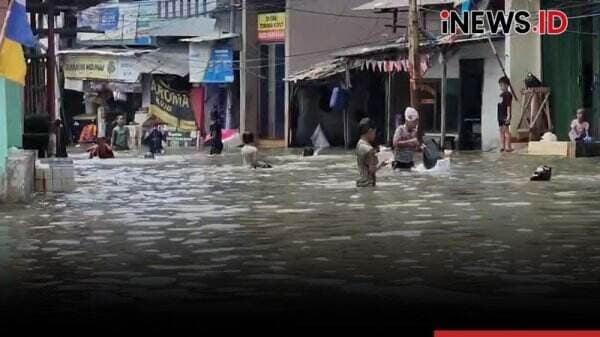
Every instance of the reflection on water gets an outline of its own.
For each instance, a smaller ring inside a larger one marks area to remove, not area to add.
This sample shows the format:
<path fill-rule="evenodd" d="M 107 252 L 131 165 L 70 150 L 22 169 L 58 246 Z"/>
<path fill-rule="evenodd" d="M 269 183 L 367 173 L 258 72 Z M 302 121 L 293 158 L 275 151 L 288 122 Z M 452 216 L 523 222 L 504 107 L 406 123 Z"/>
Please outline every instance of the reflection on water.
<path fill-rule="evenodd" d="M 129 157 L 108 161 L 77 159 L 79 189 L 70 195 L 40 196 L 32 205 L 0 208 L 0 244 L 16 293 L 40 290 L 74 299 L 89 296 L 116 302 L 134 301 L 147 296 L 188 299 L 251 298 L 269 295 L 296 297 L 300 286 L 305 291 L 323 286 L 341 291 L 365 293 L 387 291 L 398 296 L 414 296 L 414 289 L 424 289 L 432 297 L 506 296 L 523 294 L 560 297 L 563 292 L 586 294 L 585 288 L 597 284 L 600 265 L 600 200 L 598 159 L 569 160 L 494 154 L 461 154 L 453 156 L 451 170 L 438 173 L 382 171 L 376 189 L 356 189 L 355 158 L 350 154 L 340 153 L 307 158 L 288 153 L 272 153 L 275 169 L 254 171 L 243 168 L 237 154 L 211 158 L 197 154 L 170 155 L 151 160 Z M 528 177 L 540 163 L 554 166 L 555 176 L 551 183 L 530 183 Z"/>

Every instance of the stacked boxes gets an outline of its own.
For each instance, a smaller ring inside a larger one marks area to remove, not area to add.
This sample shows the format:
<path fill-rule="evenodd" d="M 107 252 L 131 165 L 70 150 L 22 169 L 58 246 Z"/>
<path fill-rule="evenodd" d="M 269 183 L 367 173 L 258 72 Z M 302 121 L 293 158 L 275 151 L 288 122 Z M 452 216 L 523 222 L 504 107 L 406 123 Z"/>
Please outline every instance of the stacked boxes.
<path fill-rule="evenodd" d="M 76 187 L 73 161 L 66 159 L 45 159 L 38 162 L 36 166 L 36 192 L 44 192 L 42 193 L 50 192 L 55 193 L 70 192 L 74 191 Z"/>

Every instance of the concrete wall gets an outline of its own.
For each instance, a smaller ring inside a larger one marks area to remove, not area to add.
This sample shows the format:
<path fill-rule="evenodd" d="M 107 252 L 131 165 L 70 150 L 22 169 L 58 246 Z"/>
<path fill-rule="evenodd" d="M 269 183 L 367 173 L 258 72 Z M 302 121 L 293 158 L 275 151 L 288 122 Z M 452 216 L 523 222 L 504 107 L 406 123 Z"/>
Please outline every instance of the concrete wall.
<path fill-rule="evenodd" d="M 7 173 L 7 162 L 9 154 L 9 149 L 13 147 L 22 148 L 23 124 L 23 89 L 20 85 L 0 77 L 0 201 L 5 200 L 7 193 L 8 182 L 11 182 Z"/>
<path fill-rule="evenodd" d="M 511 126 L 511 130 L 515 136 L 521 116 L 522 104 L 524 100 L 520 98 L 520 92 L 525 87 L 523 82 L 528 72 L 530 72 L 541 79 L 542 65 L 541 36 L 538 34 L 530 33 L 525 35 L 511 34 L 505 39 L 506 51 L 506 69 L 516 93 L 519 95 L 519 102 L 514 101 L 513 106 L 514 113 L 513 116 L 513 122 Z M 522 9 L 535 13 L 540 9 L 540 0 L 506 0 L 506 6 L 507 10 Z"/>
<path fill-rule="evenodd" d="M 495 149 L 499 147 L 498 134 L 497 109 L 497 105 L 500 94 L 498 84 L 498 79 L 503 76 L 502 70 L 487 41 L 484 41 L 480 43 L 466 44 L 448 59 L 447 70 L 448 78 L 458 79 L 460 76 L 460 67 L 459 63 L 461 59 L 484 59 L 484 84 L 482 96 L 483 101 L 482 108 L 482 150 L 487 151 Z M 433 56 L 433 67 L 426 73 L 425 78 L 441 78 L 442 68 L 438 61 L 438 55 Z M 495 41 L 494 43 L 498 53 L 501 56 L 505 54 L 505 45 L 504 41 Z M 513 124 L 517 123 L 517 117 L 513 117 Z M 516 110 L 516 105 L 512 107 Z"/>
<path fill-rule="evenodd" d="M 23 89 L 20 85 L 0 77 L 0 200 L 4 200 L 6 189 L 6 163 L 8 155 L 8 149 L 12 147 L 22 148 L 23 122 Z"/>

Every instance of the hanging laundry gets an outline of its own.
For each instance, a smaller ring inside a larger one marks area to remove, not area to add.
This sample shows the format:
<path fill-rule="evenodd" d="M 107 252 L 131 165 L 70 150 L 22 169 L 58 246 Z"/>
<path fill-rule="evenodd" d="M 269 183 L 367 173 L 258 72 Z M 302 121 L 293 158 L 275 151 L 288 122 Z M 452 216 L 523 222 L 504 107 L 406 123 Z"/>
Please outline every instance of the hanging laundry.
<path fill-rule="evenodd" d="M 347 107 L 349 100 L 350 93 L 348 90 L 338 87 L 333 89 L 330 99 L 329 107 L 333 110 L 337 112 L 343 111 Z"/>

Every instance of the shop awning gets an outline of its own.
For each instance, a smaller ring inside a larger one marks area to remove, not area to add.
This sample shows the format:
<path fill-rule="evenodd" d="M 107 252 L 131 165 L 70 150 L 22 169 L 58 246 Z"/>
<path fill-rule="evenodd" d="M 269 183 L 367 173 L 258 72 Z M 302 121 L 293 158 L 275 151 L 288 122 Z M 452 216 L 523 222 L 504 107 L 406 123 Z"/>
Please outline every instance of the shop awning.
<path fill-rule="evenodd" d="M 139 29 L 138 34 L 153 36 L 178 37 L 192 37 L 201 36 L 213 33 L 215 30 L 216 19 L 200 16 L 198 17 L 194 17 L 183 19 L 174 20 L 173 22 L 164 23 L 147 29 Z"/>
<path fill-rule="evenodd" d="M 378 54 L 382 54 L 391 52 L 406 51 L 408 50 L 408 43 L 403 40 L 405 39 L 399 39 L 399 40 L 353 47 L 341 50 L 331 55 L 340 58 L 352 58 Z M 420 48 L 424 50 L 431 50 L 439 47 L 445 45 L 480 42 L 488 39 L 488 34 L 476 34 L 472 35 L 452 35 L 440 36 L 433 40 L 422 40 L 420 43 Z M 494 40 L 501 39 L 504 37 L 498 35 L 494 35 L 490 38 Z"/>
<path fill-rule="evenodd" d="M 408 48 L 408 44 L 406 42 L 392 41 L 382 43 L 372 44 L 347 48 L 331 54 L 336 57 L 348 57 L 365 55 L 379 53 L 383 53 L 389 51 L 394 51 L 400 49 Z"/>
<path fill-rule="evenodd" d="M 352 9 L 358 11 L 363 10 L 375 11 L 378 10 L 384 10 L 402 8 L 407 8 L 409 5 L 409 0 L 374 0 Z M 433 5 L 437 5 L 454 4 L 455 0 L 417 0 L 419 6 Z"/>
<path fill-rule="evenodd" d="M 326 61 L 318 63 L 308 68 L 288 76 L 285 80 L 291 82 L 304 81 L 308 81 L 324 79 L 345 72 L 347 68 L 347 63 L 342 59 L 331 59 Z M 348 65 L 351 69 L 354 66 Z"/>
<path fill-rule="evenodd" d="M 232 39 L 240 37 L 240 35 L 235 33 L 211 33 L 213 34 L 208 34 L 206 35 L 189 38 L 180 39 L 179 41 L 183 42 L 196 43 L 215 41 L 221 40 Z"/>
<path fill-rule="evenodd" d="M 184 45 L 172 45 L 174 46 L 162 47 L 152 53 L 143 55 L 139 58 L 136 67 L 140 73 L 151 74 L 164 74 L 175 75 L 183 77 L 189 74 L 188 47 Z"/>
<path fill-rule="evenodd" d="M 144 54 L 152 53 L 156 51 L 156 49 L 115 49 L 109 48 L 87 49 L 84 48 L 80 49 L 73 49 L 61 50 L 57 52 L 57 55 L 88 55 L 111 56 L 120 56 L 131 57 Z"/>

